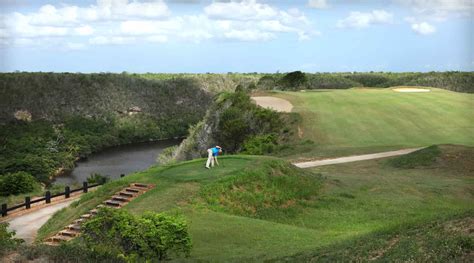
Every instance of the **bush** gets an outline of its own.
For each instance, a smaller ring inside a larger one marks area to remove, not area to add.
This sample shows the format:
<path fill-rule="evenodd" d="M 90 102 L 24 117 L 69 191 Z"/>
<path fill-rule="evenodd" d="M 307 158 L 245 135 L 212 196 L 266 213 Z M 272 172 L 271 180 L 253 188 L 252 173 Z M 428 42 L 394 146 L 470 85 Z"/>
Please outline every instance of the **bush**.
<path fill-rule="evenodd" d="M 31 192 L 39 188 L 40 187 L 33 176 L 25 172 L 19 172 L 7 174 L 1 177 L 0 178 L 0 195 L 4 196 L 21 194 Z"/>
<path fill-rule="evenodd" d="M 300 71 L 294 71 L 296 72 L 291 72 L 285 75 L 279 82 L 279 84 L 283 89 L 288 90 L 292 90 L 305 89 L 307 85 L 308 79 L 304 73 Z"/>
<path fill-rule="evenodd" d="M 88 247 L 93 250 L 102 253 L 122 254 L 128 259 L 132 261 L 138 261 L 141 259 L 156 259 L 163 260 L 169 258 L 170 253 L 181 254 L 188 256 L 192 246 L 185 221 L 179 218 L 162 214 L 158 214 L 149 212 L 140 217 L 136 217 L 124 210 L 106 209 L 101 209 L 97 215 L 92 219 L 86 222 L 83 227 L 83 237 Z"/>
<path fill-rule="evenodd" d="M 0 256 L 4 255 L 9 250 L 13 249 L 19 244 L 23 242 L 23 240 L 18 239 L 14 238 L 15 233 L 13 230 L 12 232 L 8 231 L 7 226 L 8 228 L 8 223 L 0 223 Z"/>
<path fill-rule="evenodd" d="M 110 178 L 97 173 L 93 173 L 87 178 L 87 182 L 90 184 L 104 184 L 110 180 Z"/>
<path fill-rule="evenodd" d="M 262 155 L 271 153 L 278 149 L 278 138 L 276 134 L 265 134 L 263 135 L 257 135 L 249 138 L 244 142 L 243 147 L 243 152 L 241 152 L 245 154 L 258 155 Z"/>
<path fill-rule="evenodd" d="M 175 154 L 178 148 L 179 147 L 175 145 L 175 146 L 168 147 L 163 150 L 159 155 L 156 160 L 159 164 L 163 165 L 164 164 L 170 164 L 174 162 L 174 160 Z"/>

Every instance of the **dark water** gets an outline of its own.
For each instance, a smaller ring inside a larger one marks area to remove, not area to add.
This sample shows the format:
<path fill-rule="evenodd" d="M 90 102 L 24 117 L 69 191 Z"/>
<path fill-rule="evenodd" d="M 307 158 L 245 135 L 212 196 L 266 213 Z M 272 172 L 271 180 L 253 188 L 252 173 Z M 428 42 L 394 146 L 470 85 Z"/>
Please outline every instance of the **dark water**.
<path fill-rule="evenodd" d="M 119 178 L 121 174 L 127 174 L 146 169 L 152 165 L 156 164 L 156 158 L 165 148 L 179 144 L 181 140 L 164 140 L 164 141 L 140 143 L 114 147 L 109 148 L 97 153 L 90 155 L 88 160 L 78 161 L 76 166 L 70 173 L 56 177 L 55 183 L 70 185 L 80 183 L 87 180 L 91 173 L 98 173 L 111 178 L 111 180 Z"/>

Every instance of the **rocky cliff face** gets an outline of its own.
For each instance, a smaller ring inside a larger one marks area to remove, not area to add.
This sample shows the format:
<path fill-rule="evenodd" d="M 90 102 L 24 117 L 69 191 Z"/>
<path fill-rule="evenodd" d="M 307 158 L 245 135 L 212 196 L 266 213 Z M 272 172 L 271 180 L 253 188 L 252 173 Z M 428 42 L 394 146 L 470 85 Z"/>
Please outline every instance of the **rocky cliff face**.
<path fill-rule="evenodd" d="M 203 120 L 198 123 L 190 129 L 189 135 L 179 146 L 174 155 L 174 160 L 179 161 L 190 160 L 195 158 L 199 158 L 207 156 L 207 149 L 219 144 L 216 138 L 220 116 L 224 110 L 231 106 L 231 101 L 226 101 L 218 106 L 215 102 L 208 110 Z"/>

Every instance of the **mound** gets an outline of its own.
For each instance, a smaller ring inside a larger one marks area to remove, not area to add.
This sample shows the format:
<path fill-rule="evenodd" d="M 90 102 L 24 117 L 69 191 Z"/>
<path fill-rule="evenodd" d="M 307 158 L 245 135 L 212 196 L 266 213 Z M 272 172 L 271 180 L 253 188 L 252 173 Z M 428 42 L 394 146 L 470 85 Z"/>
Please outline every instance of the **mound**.
<path fill-rule="evenodd" d="M 434 168 L 449 169 L 470 174 L 474 174 L 474 147 L 470 147 L 457 145 L 435 145 L 398 157 L 391 159 L 388 162 L 392 167 L 408 169 L 415 168 Z"/>
<path fill-rule="evenodd" d="M 323 180 L 321 176 L 296 167 L 285 161 L 272 159 L 263 161 L 261 165 L 246 169 L 234 175 L 223 178 L 211 184 L 204 187 L 201 192 L 201 196 L 210 207 L 213 210 L 251 217 L 270 219 L 274 219 L 283 216 L 292 216 L 304 202 L 315 198 L 319 194 Z"/>

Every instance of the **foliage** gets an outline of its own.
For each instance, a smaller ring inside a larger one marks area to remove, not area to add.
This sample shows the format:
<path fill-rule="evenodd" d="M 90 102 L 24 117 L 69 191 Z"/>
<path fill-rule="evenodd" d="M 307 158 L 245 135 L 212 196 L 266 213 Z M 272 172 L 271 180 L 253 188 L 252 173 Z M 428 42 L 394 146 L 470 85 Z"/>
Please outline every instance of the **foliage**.
<path fill-rule="evenodd" d="M 249 168 L 234 175 L 225 177 L 203 188 L 201 195 L 212 208 L 218 211 L 221 210 L 235 214 L 268 219 L 274 218 L 281 214 L 291 215 L 299 205 L 303 204 L 305 200 L 313 199 L 318 196 L 322 183 L 321 177 L 295 167 L 281 160 L 270 160 L 262 163 L 257 167 Z"/>
<path fill-rule="evenodd" d="M 23 193 L 31 192 L 40 187 L 35 178 L 26 172 L 18 172 L 14 173 L 9 173 L 0 177 L 0 195 L 5 196 L 11 195 L 15 195 Z"/>
<path fill-rule="evenodd" d="M 217 108 L 223 106 L 224 108 L 217 121 L 217 130 L 215 133 L 216 139 L 223 148 L 230 152 L 238 152 L 242 150 L 244 141 L 252 136 L 270 134 L 279 135 L 286 127 L 285 123 L 278 113 L 270 110 L 259 107 L 252 103 L 249 96 L 243 92 L 236 92 L 232 94 L 227 94 L 225 98 L 218 104 Z M 224 107 L 225 104 L 229 106 Z"/>
<path fill-rule="evenodd" d="M 428 166 L 436 161 L 436 158 L 441 155 L 441 151 L 437 145 L 432 145 L 432 146 L 404 155 L 391 159 L 386 162 L 392 166 L 398 168 L 403 168 L 407 169 L 410 168 L 412 169 L 416 167 Z"/>
<path fill-rule="evenodd" d="M 133 116 L 111 117 L 104 119 L 99 118 L 71 117 L 65 118 L 62 124 L 56 124 L 49 121 L 39 120 L 21 124 L 9 124 L 1 126 L 0 133 L 0 140 L 2 144 L 0 154 L 0 174 L 12 173 L 19 171 L 26 171 L 43 183 L 49 183 L 49 178 L 55 175 L 60 167 L 73 169 L 76 158 L 85 157 L 106 147 L 123 144 L 168 138 L 186 134 L 187 125 L 172 119 L 159 121 L 150 116 L 138 115 Z"/>
<path fill-rule="evenodd" d="M 300 71 L 296 71 L 288 73 L 281 78 L 278 83 L 281 88 L 285 90 L 295 90 L 304 89 L 307 87 L 308 79 L 305 73 L 304 73 Z"/>
<path fill-rule="evenodd" d="M 104 184 L 109 181 L 110 178 L 106 176 L 104 176 L 98 173 L 93 173 L 87 178 L 87 182 L 90 184 Z"/>
<path fill-rule="evenodd" d="M 173 158 L 175 157 L 175 154 L 178 148 L 179 147 L 175 145 L 175 146 L 168 147 L 163 150 L 159 155 L 157 158 L 157 162 L 160 164 L 170 164 L 174 162 Z"/>
<path fill-rule="evenodd" d="M 16 248 L 18 244 L 22 243 L 24 241 L 19 239 L 14 238 L 15 234 L 15 232 L 14 231 L 10 231 L 7 229 L 8 225 L 8 223 L 0 223 L 0 257 L 10 250 Z"/>
<path fill-rule="evenodd" d="M 278 136 L 275 134 L 265 134 L 263 135 L 258 135 L 251 137 L 247 139 L 246 140 L 243 145 L 243 149 L 242 154 L 258 155 L 270 154 L 272 153 L 278 149 Z"/>
<path fill-rule="evenodd" d="M 94 251 L 89 249 L 80 243 L 78 242 L 72 241 L 70 242 L 62 242 L 59 246 L 41 245 L 33 245 L 21 247 L 20 251 L 20 262 L 38 261 L 43 262 L 42 260 L 46 260 L 46 262 L 82 263 L 84 262 L 89 263 L 101 262 L 102 263 L 126 263 L 125 259 L 119 255 L 114 254 L 109 251 Z"/>
<path fill-rule="evenodd" d="M 189 255 L 191 247 L 191 242 L 190 237 L 187 231 L 187 225 L 184 220 L 176 217 L 153 213 L 146 213 L 140 217 L 133 216 L 125 210 L 103 209 L 95 217 L 84 224 L 83 231 L 83 237 L 88 247 L 95 251 L 104 252 L 108 251 L 114 254 L 121 254 L 129 259 L 136 260 L 141 258 L 148 259 L 157 259 L 162 260 L 168 258 L 171 253 Z"/>
<path fill-rule="evenodd" d="M 396 86 L 423 86 L 440 88 L 460 92 L 474 93 L 474 72 L 460 72 L 456 71 L 444 72 L 429 72 L 425 73 L 413 72 L 400 73 L 384 72 L 372 72 L 326 73 L 302 73 L 298 71 L 289 73 L 285 75 L 278 74 L 266 75 L 262 76 L 257 83 L 257 87 L 264 90 L 273 89 L 289 90 L 310 89 L 345 89 L 355 87 L 373 87 L 386 88 Z"/>

